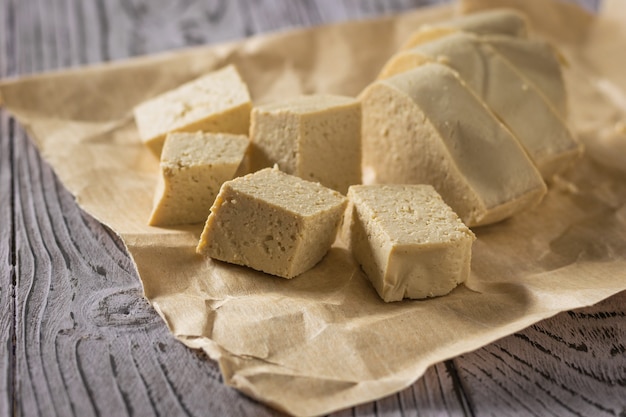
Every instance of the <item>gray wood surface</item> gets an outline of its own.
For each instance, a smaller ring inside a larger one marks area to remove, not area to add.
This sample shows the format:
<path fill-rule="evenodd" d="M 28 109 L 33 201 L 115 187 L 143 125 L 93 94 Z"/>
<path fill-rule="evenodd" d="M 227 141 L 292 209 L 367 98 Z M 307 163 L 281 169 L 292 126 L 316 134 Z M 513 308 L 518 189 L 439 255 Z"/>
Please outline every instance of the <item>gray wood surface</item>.
<path fill-rule="evenodd" d="M 26 134 L 4 111 L 0 109 L 0 416 L 68 415 L 85 416 L 164 415 L 267 416 L 280 414 L 224 386 L 216 364 L 200 353 L 189 350 L 172 337 L 161 320 L 142 297 L 140 285 L 129 258 L 116 236 L 81 210 L 31 144 Z M 378 401 L 336 413 L 340 416 L 517 415 L 626 415 L 626 292 L 590 308 L 561 314 L 479 350 L 431 367 L 423 378 L 404 391 Z M 0 76 L 18 75 L 124 58 L 187 46 L 235 39 L 261 32 L 379 15 L 437 1 L 397 0 L 319 0 L 313 1 L 267 0 L 209 1 L 191 0 L 0 0 Z"/>
<path fill-rule="evenodd" d="M 11 149 L 9 140 L 1 140 L 0 145 L 0 416 L 9 415 L 13 395 L 12 391 L 13 359 L 12 353 L 13 343 L 14 306 L 13 301 L 13 281 L 14 277 L 13 270 L 14 258 L 12 224 L 12 194 Z M 10 138 L 9 124 L 14 125 L 3 112 L 0 116 L 0 138 Z"/>

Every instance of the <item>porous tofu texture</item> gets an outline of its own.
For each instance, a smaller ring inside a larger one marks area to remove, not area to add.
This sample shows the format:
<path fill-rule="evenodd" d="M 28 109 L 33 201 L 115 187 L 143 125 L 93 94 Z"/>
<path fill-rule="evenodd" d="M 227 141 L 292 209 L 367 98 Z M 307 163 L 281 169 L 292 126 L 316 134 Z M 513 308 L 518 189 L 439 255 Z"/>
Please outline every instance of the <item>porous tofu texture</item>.
<path fill-rule="evenodd" d="M 333 243 L 348 200 L 339 193 L 323 186 L 282 172 L 275 168 L 268 168 L 224 183 L 212 208 L 197 248 L 198 253 L 223 261 L 244 266 L 285 278 L 292 278 L 310 269 L 322 259 Z"/>
<path fill-rule="evenodd" d="M 172 132 L 194 132 L 199 131 L 241 134 L 248 134 L 250 121 L 251 101 L 247 87 L 241 78 L 235 66 L 229 65 L 219 70 L 212 72 L 172 90 L 162 94 L 135 107 L 134 112 L 136 122 L 141 140 L 159 157 L 166 134 Z"/>
<path fill-rule="evenodd" d="M 361 95 L 363 114 L 363 147 L 364 165 L 375 172 L 376 183 L 399 184 L 429 184 L 434 186 L 444 199 L 469 227 L 497 222 L 540 203 L 547 190 L 541 176 L 518 141 L 477 96 L 473 94 L 451 69 L 439 64 L 430 63 L 417 68 L 370 85 Z"/>
<path fill-rule="evenodd" d="M 430 185 L 361 185 L 351 187 L 348 193 L 349 203 L 344 228 L 345 234 L 343 238 L 348 244 L 353 255 L 362 268 L 382 299 L 387 302 L 399 301 L 405 298 L 419 299 L 444 295 L 466 280 L 470 270 L 472 244 L 475 239 L 473 234 Z"/>
<path fill-rule="evenodd" d="M 221 186 L 224 182 L 233 178 L 246 152 L 249 143 L 248 136 L 228 134 L 195 132 L 197 133 L 172 133 L 167 136 L 161 157 L 160 169 L 161 173 L 155 194 L 154 205 L 149 224 L 155 226 L 167 226 L 205 222 Z"/>
<path fill-rule="evenodd" d="M 350 185 L 361 183 L 361 110 L 359 101 L 349 97 L 330 95 L 311 95 L 298 97 L 258 107 L 252 111 L 250 132 L 251 144 L 250 152 L 251 166 L 253 171 L 277 164 L 282 171 L 310 181 L 314 181 L 345 194 Z"/>

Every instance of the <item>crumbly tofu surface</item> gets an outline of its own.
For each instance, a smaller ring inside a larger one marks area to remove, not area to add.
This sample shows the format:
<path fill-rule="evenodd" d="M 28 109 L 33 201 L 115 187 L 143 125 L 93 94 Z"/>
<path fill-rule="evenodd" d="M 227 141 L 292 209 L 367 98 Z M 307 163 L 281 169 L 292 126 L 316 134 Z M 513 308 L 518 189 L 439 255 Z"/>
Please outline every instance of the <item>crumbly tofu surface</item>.
<path fill-rule="evenodd" d="M 250 135 L 251 139 L 250 160 L 252 171 L 277 164 L 282 171 L 310 181 L 314 181 L 345 194 L 351 184 L 361 184 L 361 111 L 360 102 L 354 98 L 332 95 L 308 95 L 258 107 L 252 111 Z"/>
<path fill-rule="evenodd" d="M 497 222 L 539 203 L 548 190 L 540 174 L 518 141 L 482 101 L 462 82 L 454 71 L 443 65 L 430 63 L 409 71 L 371 84 L 360 96 L 363 112 L 363 147 L 364 165 L 374 171 L 376 183 L 399 184 L 431 184 L 468 226 L 478 226 Z"/>
<path fill-rule="evenodd" d="M 224 183 L 212 208 L 197 248 L 197 252 L 222 261 L 245 266 L 277 276 L 290 279 L 315 266 L 325 255 L 333 243 L 348 200 L 339 193 L 323 186 L 282 172 L 275 168 L 268 168 Z"/>
<path fill-rule="evenodd" d="M 429 62 L 443 63 L 456 71 L 466 84 L 472 89 L 511 130 L 521 143 L 545 179 L 549 179 L 572 164 L 581 155 L 582 147 L 572 134 L 563 120 L 543 93 L 510 62 L 488 44 L 475 35 L 459 32 L 444 37 L 397 54 L 387 63 L 381 74 L 382 79 L 408 70 Z M 542 62 L 544 54 L 540 53 L 534 55 L 529 53 L 527 59 Z M 564 80 L 555 74 L 551 83 L 562 84 Z"/>
<path fill-rule="evenodd" d="M 343 238 L 348 244 L 353 254 L 382 299 L 387 302 L 399 301 L 405 298 L 418 299 L 445 295 L 467 279 L 470 271 L 472 243 L 475 239 L 474 235 L 430 185 L 359 185 L 350 187 L 348 194 L 349 202 L 344 229 L 347 233 Z"/>
<path fill-rule="evenodd" d="M 246 152 L 249 143 L 248 136 L 228 134 L 195 132 L 197 133 L 172 133 L 167 136 L 161 157 L 160 165 L 161 173 L 155 194 L 154 205 L 149 224 L 155 226 L 168 226 L 206 222 L 211 207 L 223 183 L 233 178 Z"/>
<path fill-rule="evenodd" d="M 488 11 L 464 15 L 435 25 L 423 25 L 409 37 L 401 49 L 406 50 L 456 32 L 467 32 L 479 35 L 496 34 L 512 37 L 526 38 L 528 34 L 528 23 L 526 17 L 521 13 L 512 9 L 496 9 Z"/>
<path fill-rule="evenodd" d="M 166 134 L 172 132 L 194 132 L 198 131 L 232 133 L 248 135 L 252 104 L 247 87 L 241 78 L 237 70 L 232 64 L 219 70 L 212 72 L 143 103 L 137 106 L 134 110 L 135 119 L 141 140 L 151 149 L 156 156 L 160 155 Z"/>

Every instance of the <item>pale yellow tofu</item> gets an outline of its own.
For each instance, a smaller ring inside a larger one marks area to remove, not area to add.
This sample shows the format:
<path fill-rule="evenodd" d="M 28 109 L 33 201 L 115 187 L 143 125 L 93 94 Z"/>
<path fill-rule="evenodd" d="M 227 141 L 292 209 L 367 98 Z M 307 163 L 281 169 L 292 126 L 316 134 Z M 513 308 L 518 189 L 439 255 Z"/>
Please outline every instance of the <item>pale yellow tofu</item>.
<path fill-rule="evenodd" d="M 237 70 L 232 64 L 219 70 L 212 72 L 156 97 L 137 106 L 134 110 L 135 119 L 141 140 L 151 149 L 155 155 L 159 156 L 167 133 L 174 132 L 192 132 L 201 131 L 240 134 L 248 134 L 249 129 L 250 113 L 252 106 L 249 93 Z"/>
<path fill-rule="evenodd" d="M 467 87 L 453 70 L 441 64 L 429 63 L 417 68 L 372 84 L 360 95 L 363 113 L 363 165 L 375 173 L 375 181 L 379 183 L 412 184 L 431 184 L 469 227 L 497 222 L 539 204 L 547 189 L 542 177 L 518 141 L 482 101 Z"/>
<path fill-rule="evenodd" d="M 205 222 L 208 217 L 211 207 L 223 183 L 233 178 L 246 152 L 249 143 L 248 136 L 219 133 L 184 133 L 172 133 L 167 136 L 161 157 L 160 169 L 161 173 L 155 194 L 154 205 L 149 224 L 155 226 L 169 226 Z"/>
<path fill-rule="evenodd" d="M 512 9 L 496 9 L 483 12 L 474 13 L 457 17 L 446 21 L 430 25 L 431 24 L 424 25 L 414 32 L 400 49 L 410 49 L 422 44 L 456 32 L 467 32 L 479 35 L 496 34 L 524 38 L 528 36 L 528 23 L 524 14 Z"/>
<path fill-rule="evenodd" d="M 333 243 L 348 200 L 336 191 L 282 172 L 275 168 L 267 168 L 224 183 L 212 208 L 196 251 L 215 259 L 244 266 L 288 279 L 292 278 L 312 268 L 323 258 Z"/>
<path fill-rule="evenodd" d="M 350 185 L 361 183 L 361 110 L 359 101 L 353 98 L 333 95 L 308 95 L 294 98 L 254 108 L 252 112 L 250 137 L 251 141 L 250 162 L 253 171 L 277 164 L 282 171 L 307 180 L 319 182 L 323 185 L 345 194 Z"/>
<path fill-rule="evenodd" d="M 472 245 L 475 237 L 431 185 L 358 185 L 350 187 L 348 194 L 349 202 L 344 229 L 346 235 L 342 238 L 347 242 L 352 253 L 383 300 L 387 302 L 398 301 L 406 298 L 417 299 L 446 295 L 469 277 Z"/>
<path fill-rule="evenodd" d="M 429 62 L 443 63 L 456 71 L 461 78 L 491 109 L 511 130 L 524 147 L 546 181 L 568 167 L 580 156 L 582 148 L 557 111 L 551 104 L 544 93 L 508 60 L 481 38 L 467 33 L 458 32 L 399 53 L 389 60 L 381 74 L 382 79 L 408 70 Z M 526 65 L 530 67 L 532 62 L 538 62 L 538 68 L 545 59 L 541 50 L 535 55 L 528 50 Z M 555 73 L 551 83 L 563 86 L 563 80 Z"/>

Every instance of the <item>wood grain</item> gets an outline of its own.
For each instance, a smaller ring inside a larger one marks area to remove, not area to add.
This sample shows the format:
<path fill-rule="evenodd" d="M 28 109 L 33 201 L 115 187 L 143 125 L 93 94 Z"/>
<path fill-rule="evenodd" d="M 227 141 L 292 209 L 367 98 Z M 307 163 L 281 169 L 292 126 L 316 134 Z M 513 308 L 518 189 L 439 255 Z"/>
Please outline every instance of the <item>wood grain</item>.
<path fill-rule="evenodd" d="M 144 298 L 130 259 L 118 237 L 80 209 L 22 131 L 4 111 L 0 110 L 0 344 L 0 416 L 64 415 L 221 415 L 267 416 L 279 414 L 223 385 L 216 363 L 188 349 L 174 339 Z M 396 395 L 340 412 L 336 416 L 523 415 L 626 415 L 625 292 L 595 307 L 559 315 L 477 351 L 431 367 L 420 381 Z M 3 75 L 22 74 L 94 63 L 193 45 L 234 39 L 266 31 L 375 16 L 437 1 L 399 0 L 328 0 L 306 1 L 276 0 L 178 0 L 0 0 L 0 69 Z"/>
<path fill-rule="evenodd" d="M 14 262 L 12 204 L 12 183 L 11 164 L 12 150 L 10 141 L 2 139 L 0 143 L 0 416 L 12 416 L 13 381 L 12 379 L 14 360 L 13 356 L 14 294 L 13 280 L 15 279 L 13 266 Z M 11 129 L 14 124 L 3 111 L 0 115 L 0 137 L 9 139 Z"/>
<path fill-rule="evenodd" d="M 622 292 L 594 306 L 563 313 L 474 352 L 455 359 L 464 388 L 472 402 L 472 409 L 476 415 L 587 416 L 625 416 L 626 410 L 626 292 Z"/>
<path fill-rule="evenodd" d="M 13 224 L 13 208 L 12 144 L 11 139 L 15 123 L 4 111 L 0 110 L 0 417 L 13 416 L 13 367 L 15 363 L 13 351 L 14 343 L 13 339 L 14 333 L 14 268 L 15 260 Z M 10 76 L 14 72 L 9 63 L 9 57 L 12 53 L 13 38 L 10 34 L 12 27 L 8 8 L 4 0 L 0 0 L 0 10 L 4 11 L 0 17 L 0 77 Z"/>

